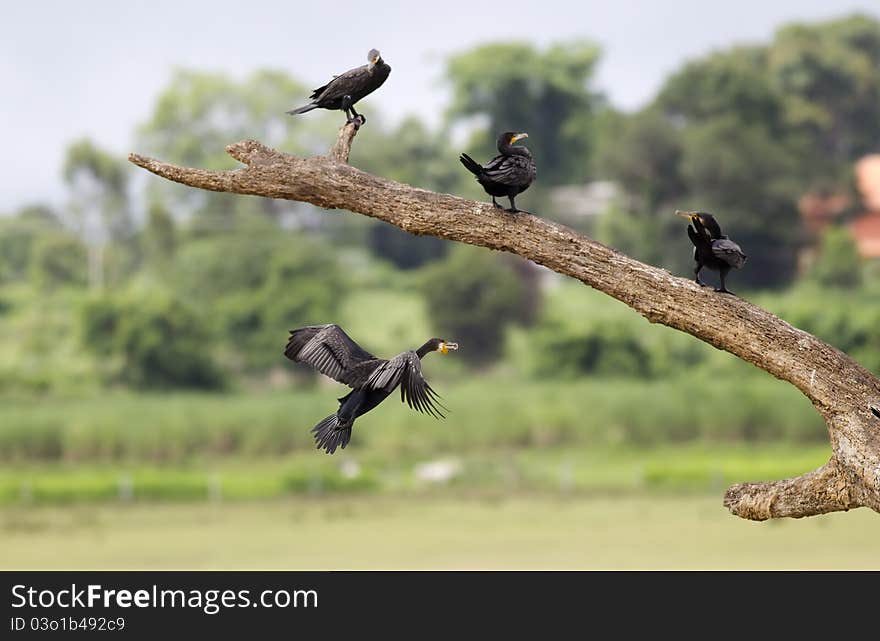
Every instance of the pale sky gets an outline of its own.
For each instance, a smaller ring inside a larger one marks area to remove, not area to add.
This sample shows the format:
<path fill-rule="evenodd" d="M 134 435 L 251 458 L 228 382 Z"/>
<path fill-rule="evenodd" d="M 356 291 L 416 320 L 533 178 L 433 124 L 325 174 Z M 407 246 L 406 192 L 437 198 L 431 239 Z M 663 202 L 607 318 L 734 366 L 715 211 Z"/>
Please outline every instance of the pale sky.
<path fill-rule="evenodd" d="M 261 67 L 282 68 L 314 87 L 324 83 L 333 74 L 363 63 L 367 49 L 378 47 L 394 70 L 385 85 L 370 99 L 394 120 L 413 112 L 436 124 L 447 97 L 441 82 L 441 61 L 449 54 L 488 41 L 527 40 L 540 44 L 585 37 L 598 43 L 604 49 L 595 84 L 619 108 L 636 109 L 650 99 L 667 75 L 688 59 L 737 43 L 767 41 L 782 23 L 830 18 L 858 11 L 880 17 L 880 0 L 739 0 L 735 3 L 706 0 L 648 0 L 512 1 L 447 0 L 427 3 L 398 0 L 363 1 L 167 0 L 105 0 L 51 1 L 3 2 L 0 32 L 0 140 L 5 151 L 0 176 L 0 213 L 35 200 L 61 204 L 65 196 L 59 172 L 66 144 L 84 135 L 121 155 L 133 150 L 133 129 L 147 118 L 158 94 L 168 83 L 174 66 L 225 72 L 239 77 Z"/>

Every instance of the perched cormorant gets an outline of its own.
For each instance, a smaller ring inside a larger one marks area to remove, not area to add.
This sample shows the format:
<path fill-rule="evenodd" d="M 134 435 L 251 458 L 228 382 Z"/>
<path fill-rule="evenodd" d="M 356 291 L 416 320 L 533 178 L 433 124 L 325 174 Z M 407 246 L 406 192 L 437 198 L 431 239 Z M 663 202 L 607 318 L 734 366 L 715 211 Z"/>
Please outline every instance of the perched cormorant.
<path fill-rule="evenodd" d="M 492 197 L 493 206 L 501 208 L 494 198 L 506 196 L 509 198 L 511 208 L 507 211 L 514 212 L 520 211 L 515 206 L 515 196 L 527 189 L 536 178 L 536 166 L 529 150 L 523 146 L 513 146 L 517 141 L 528 137 L 527 133 L 504 132 L 498 137 L 497 144 L 499 154 L 483 167 L 465 153 L 460 154 L 460 162 L 472 173 L 476 176 L 477 180 Z"/>
<path fill-rule="evenodd" d="M 745 264 L 747 257 L 738 244 L 729 239 L 723 234 L 719 224 L 712 214 L 704 212 L 688 212 L 676 211 L 677 215 L 689 219 L 691 223 L 686 230 L 694 246 L 695 274 L 695 280 L 701 286 L 706 286 L 700 279 L 700 271 L 705 267 L 720 273 L 721 286 L 714 291 L 726 293 L 733 293 L 726 289 L 725 280 L 727 274 L 731 268 L 739 269 Z"/>
<path fill-rule="evenodd" d="M 310 96 L 312 102 L 301 107 L 288 111 L 287 114 L 301 114 L 317 108 L 332 110 L 342 110 L 346 113 L 347 123 L 355 122 L 358 126 L 366 123 L 366 118 L 355 111 L 354 104 L 380 87 L 389 76 L 391 68 L 382 58 L 378 49 L 371 49 L 368 54 L 368 64 L 349 70 L 342 74 L 334 77 L 329 83 L 314 90 Z"/>
<path fill-rule="evenodd" d="M 352 388 L 351 392 L 339 399 L 339 409 L 312 428 L 317 446 L 331 455 L 338 448 L 345 448 L 349 441 L 354 420 L 373 409 L 384 400 L 400 385 L 402 400 L 412 408 L 438 418 L 445 418 L 438 408 L 438 396 L 422 376 L 421 360 L 426 354 L 436 351 L 444 354 L 457 349 L 459 344 L 434 337 L 416 350 L 405 351 L 390 359 L 381 359 L 364 350 L 337 325 L 328 324 L 292 330 L 284 353 L 291 360 L 308 364 L 323 374 Z"/>

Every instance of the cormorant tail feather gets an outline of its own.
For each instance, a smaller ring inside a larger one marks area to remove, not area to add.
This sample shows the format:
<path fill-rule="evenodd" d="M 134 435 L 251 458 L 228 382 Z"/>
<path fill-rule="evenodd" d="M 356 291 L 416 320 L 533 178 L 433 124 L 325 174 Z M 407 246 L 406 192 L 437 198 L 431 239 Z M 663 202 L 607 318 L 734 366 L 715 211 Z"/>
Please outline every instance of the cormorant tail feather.
<path fill-rule="evenodd" d="M 314 103 L 311 103 L 288 111 L 286 113 L 291 115 L 300 114 L 316 109 L 318 105 Z"/>
<path fill-rule="evenodd" d="M 472 173 L 478 177 L 482 170 L 482 166 L 465 153 L 462 153 L 459 158 L 460 161 L 464 166 L 467 169 Z"/>
<path fill-rule="evenodd" d="M 349 442 L 351 437 L 351 422 L 346 426 L 340 424 L 339 418 L 337 414 L 332 414 L 324 419 L 312 428 L 311 433 L 315 434 L 315 440 L 317 449 L 324 449 L 328 454 L 332 454 L 338 449 L 344 449 Z"/>

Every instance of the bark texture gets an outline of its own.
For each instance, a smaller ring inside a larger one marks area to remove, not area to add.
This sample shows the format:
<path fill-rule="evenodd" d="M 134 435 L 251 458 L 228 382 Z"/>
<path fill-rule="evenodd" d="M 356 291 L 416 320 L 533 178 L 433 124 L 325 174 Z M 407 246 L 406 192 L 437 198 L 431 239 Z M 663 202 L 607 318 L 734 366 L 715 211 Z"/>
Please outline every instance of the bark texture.
<path fill-rule="evenodd" d="M 169 180 L 202 189 L 306 202 L 328 209 L 343 209 L 383 220 L 415 235 L 427 235 L 513 253 L 578 280 L 625 303 L 650 321 L 678 329 L 744 360 L 797 387 L 812 402 L 827 424 L 833 453 L 827 465 L 796 478 L 770 482 L 737 484 L 728 489 L 723 502 L 735 516 L 755 520 L 783 517 L 801 517 L 865 506 L 880 512 L 880 420 L 871 413 L 870 406 L 880 407 L 880 380 L 842 352 L 747 301 L 697 286 L 693 281 L 640 262 L 557 223 L 524 213 L 512 214 L 483 203 L 421 189 L 368 174 L 347 164 L 356 128 L 346 124 L 328 156 L 301 158 L 279 152 L 250 139 L 230 145 L 226 152 L 247 167 L 223 172 L 181 167 L 131 153 L 129 161 Z"/>

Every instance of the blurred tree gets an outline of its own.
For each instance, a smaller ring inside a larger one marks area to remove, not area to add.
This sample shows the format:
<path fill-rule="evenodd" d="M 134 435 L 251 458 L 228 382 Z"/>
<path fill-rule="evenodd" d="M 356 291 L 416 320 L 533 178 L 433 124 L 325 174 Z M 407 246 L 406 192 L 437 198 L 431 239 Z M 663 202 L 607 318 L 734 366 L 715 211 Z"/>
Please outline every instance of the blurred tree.
<path fill-rule="evenodd" d="M 519 274 L 506 257 L 475 250 L 470 247 L 456 246 L 446 259 L 425 268 L 422 286 L 433 328 L 440 336 L 462 343 L 462 357 L 474 364 L 484 364 L 498 358 L 503 348 L 505 328 L 512 323 L 530 322 L 534 317 L 538 290 Z"/>
<path fill-rule="evenodd" d="M 346 293 L 349 281 L 329 246 L 316 239 L 306 239 L 300 233 L 275 231 L 271 234 L 256 233 L 243 242 L 239 238 L 225 236 L 198 239 L 183 245 L 174 259 L 175 287 L 186 300 L 211 309 L 226 348 L 234 356 L 231 360 L 245 368 L 260 368 L 277 364 L 289 329 L 304 325 L 332 322 Z"/>
<path fill-rule="evenodd" d="M 84 345 L 99 356 L 114 359 L 105 362 L 115 364 L 111 374 L 122 382 L 139 389 L 180 387 L 216 389 L 223 385 L 222 374 L 213 363 L 210 347 L 212 343 L 207 327 L 199 316 L 189 307 L 174 297 L 162 292 L 152 291 L 124 297 L 104 296 L 90 300 L 84 307 L 82 315 L 83 339 Z"/>
<path fill-rule="evenodd" d="M 769 132 L 771 137 L 777 138 L 784 132 L 782 95 L 779 89 L 767 72 L 767 47 L 735 47 L 727 51 L 713 53 L 705 57 L 685 64 L 682 69 L 669 77 L 664 83 L 656 99 L 656 106 L 679 127 L 696 122 L 706 122 L 718 117 L 733 115 L 745 126 L 759 125 Z"/>
<path fill-rule="evenodd" d="M 736 47 L 690 62 L 666 81 L 653 104 L 638 114 L 609 119 L 610 129 L 601 136 L 595 171 L 620 183 L 636 202 L 604 217 L 599 230 L 605 241 L 639 257 L 679 271 L 681 247 L 679 226 L 668 222 L 673 209 L 700 209 L 715 212 L 727 233 L 742 245 L 750 260 L 738 278 L 754 286 L 779 286 L 790 282 L 796 271 L 798 249 L 808 240 L 797 212 L 797 200 L 808 191 L 849 192 L 852 163 L 880 139 L 880 23 L 865 15 L 807 25 L 791 25 L 781 29 L 767 46 Z"/>
<path fill-rule="evenodd" d="M 58 286 L 71 285 L 82 286 L 86 284 L 86 262 L 87 250 L 80 240 L 69 234 L 62 232 L 44 233 L 39 235 L 36 239 L 31 253 L 30 268 L 31 279 L 39 288 L 50 289 Z"/>
<path fill-rule="evenodd" d="M 425 236 L 416 236 L 403 231 L 392 225 L 378 221 L 370 225 L 367 238 L 367 242 L 371 251 L 377 256 L 390 261 L 397 267 L 404 270 L 418 268 L 432 261 L 440 259 L 448 253 L 449 243 L 437 238 Z"/>
<path fill-rule="evenodd" d="M 153 201 L 148 208 L 146 224 L 142 232 L 142 250 L 148 263 L 160 271 L 164 271 L 174 256 L 177 246 L 177 232 L 175 223 L 168 210 L 157 201 Z"/>
<path fill-rule="evenodd" d="M 594 113 L 603 102 L 602 98 L 588 88 L 600 55 L 597 46 L 584 40 L 554 45 L 541 52 L 528 43 L 499 43 L 483 45 L 450 57 L 446 70 L 446 77 L 452 86 L 453 101 L 447 115 L 449 122 L 454 123 L 473 117 L 483 117 L 485 125 L 467 150 L 477 158 L 490 157 L 496 153 L 495 140 L 502 131 L 524 131 L 530 134 L 528 146 L 536 158 L 539 169 L 539 180 L 546 186 L 584 181 L 589 164 Z"/>
<path fill-rule="evenodd" d="M 681 171 L 683 179 L 688 186 L 688 195 L 681 200 L 681 209 L 700 209 L 714 213 L 727 234 L 742 246 L 750 260 L 735 279 L 753 286 L 776 287 L 787 285 L 796 273 L 798 251 L 804 241 L 796 204 L 798 190 L 793 183 L 794 163 L 785 148 L 778 146 L 769 134 L 758 125 L 745 126 L 733 114 L 694 124 L 682 131 L 683 149 Z"/>
<path fill-rule="evenodd" d="M 68 146 L 64 163 L 63 175 L 71 193 L 71 211 L 75 218 L 76 227 L 88 247 L 88 267 L 89 283 L 91 287 L 100 289 L 104 283 L 104 251 L 108 241 L 118 242 L 131 238 L 134 227 L 128 201 L 128 165 L 121 159 L 99 148 L 90 140 L 82 139 Z"/>
<path fill-rule="evenodd" d="M 630 197 L 635 199 L 635 212 L 645 216 L 664 207 L 669 208 L 686 190 L 680 167 L 682 148 L 679 130 L 657 109 L 649 108 L 628 117 L 606 118 L 606 127 L 601 136 L 597 151 L 596 166 L 602 168 L 604 173 L 613 176 Z"/>
<path fill-rule="evenodd" d="M 30 265 L 34 244 L 44 234 L 62 232 L 62 226 L 54 210 L 45 205 L 31 205 L 22 208 L 12 216 L 0 216 L 0 282 L 19 280 L 26 277 Z"/>
<path fill-rule="evenodd" d="M 783 106 L 786 125 L 802 156 L 801 170 L 803 180 L 810 183 L 829 181 L 829 177 L 839 186 L 849 178 L 843 168 L 855 159 L 869 152 L 876 152 L 880 131 L 880 21 L 865 15 L 854 15 L 844 18 L 810 24 L 792 24 L 780 29 L 769 49 L 768 70 L 784 97 Z"/>
<path fill-rule="evenodd" d="M 825 232 L 822 239 L 819 255 L 810 272 L 810 276 L 820 284 L 827 287 L 854 288 L 858 287 L 862 281 L 862 262 L 857 250 L 855 242 L 850 231 L 844 227 L 829 227 Z"/>
<path fill-rule="evenodd" d="M 140 127 L 138 144 L 147 152 L 180 164 L 214 169 L 235 167 L 236 163 L 225 152 L 225 147 L 232 142 L 253 138 L 273 147 L 293 153 L 307 155 L 325 152 L 339 124 L 339 119 L 326 112 L 316 112 L 305 117 L 293 117 L 284 113 L 308 94 L 307 88 L 284 72 L 276 70 L 259 70 L 239 81 L 222 74 L 178 69 L 168 86 L 159 97 L 149 120 Z M 239 198 L 228 194 L 198 193 L 181 186 L 155 181 L 149 186 L 159 201 L 166 203 L 175 217 L 192 217 L 191 226 L 196 234 L 212 234 L 236 231 L 249 217 L 264 217 L 276 223 L 306 212 L 311 207 L 280 200 Z"/>
<path fill-rule="evenodd" d="M 647 378 L 655 373 L 652 355 L 636 333 L 621 323 L 602 321 L 594 323 L 589 321 L 584 325 L 574 328 L 554 323 L 545 324 L 531 335 L 530 345 L 535 351 L 534 374 L 542 378 L 575 378 L 586 375 L 598 375 L 614 377 Z"/>
<path fill-rule="evenodd" d="M 445 193 L 460 193 L 467 179 L 457 160 L 457 153 L 448 143 L 446 132 L 431 132 L 417 117 L 407 117 L 398 127 L 389 130 L 371 125 L 358 135 L 358 142 L 352 149 L 351 162 L 365 171 L 422 188 Z M 374 254 L 390 261 L 402 269 L 411 269 L 445 256 L 449 244 L 436 238 L 415 236 L 385 223 L 371 221 L 366 237 L 366 242 Z"/>

